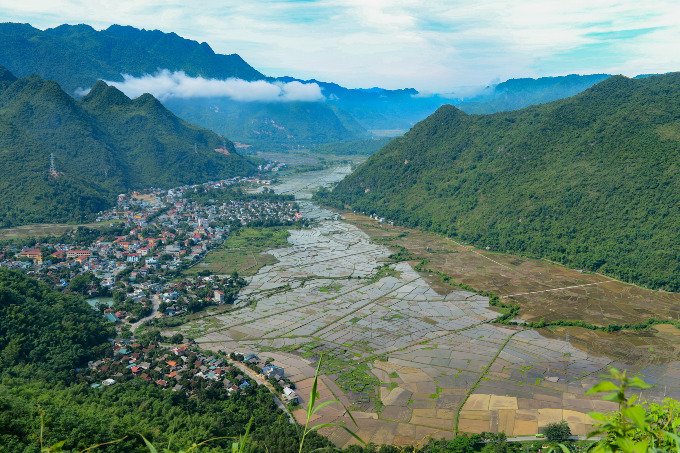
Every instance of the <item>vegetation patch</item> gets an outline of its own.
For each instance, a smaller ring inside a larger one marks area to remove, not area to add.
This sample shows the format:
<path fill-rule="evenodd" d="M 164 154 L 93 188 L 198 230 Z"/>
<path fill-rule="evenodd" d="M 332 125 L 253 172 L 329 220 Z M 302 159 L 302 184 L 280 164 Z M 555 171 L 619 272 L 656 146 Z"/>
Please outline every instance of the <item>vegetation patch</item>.
<path fill-rule="evenodd" d="M 318 291 L 324 293 L 336 293 L 340 291 L 342 287 L 343 286 L 338 283 L 331 283 L 333 284 L 326 285 L 319 287 Z"/>
<path fill-rule="evenodd" d="M 264 251 L 288 246 L 289 230 L 284 227 L 253 227 L 239 230 L 227 239 L 222 246 L 209 252 L 202 261 L 186 271 L 186 275 L 196 275 L 200 272 L 208 271 L 213 274 L 224 275 L 236 272 L 240 275 L 245 276 L 255 275 L 263 266 L 275 264 L 277 260 L 274 256 L 261 253 Z"/>
<path fill-rule="evenodd" d="M 371 371 L 369 364 L 373 362 L 374 356 L 363 360 L 357 360 L 349 349 L 344 351 L 328 348 L 318 341 L 313 341 L 294 348 L 304 357 L 317 360 L 322 357 L 320 372 L 332 378 L 335 383 L 344 391 L 349 393 L 356 402 L 363 407 L 372 406 L 374 410 L 379 411 L 380 400 L 378 390 L 382 383 Z"/>
<path fill-rule="evenodd" d="M 375 283 L 384 278 L 389 277 L 399 278 L 402 274 L 400 272 L 390 265 L 384 265 L 379 267 L 375 273 L 371 276 L 366 278 L 369 283 Z"/>

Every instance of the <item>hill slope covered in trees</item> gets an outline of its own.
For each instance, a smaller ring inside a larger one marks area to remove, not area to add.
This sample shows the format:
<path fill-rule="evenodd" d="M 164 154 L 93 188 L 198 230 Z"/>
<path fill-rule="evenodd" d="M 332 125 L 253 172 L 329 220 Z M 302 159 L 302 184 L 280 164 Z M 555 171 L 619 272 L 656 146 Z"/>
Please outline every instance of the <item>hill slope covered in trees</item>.
<path fill-rule="evenodd" d="M 161 70 L 182 71 L 189 76 L 223 80 L 233 78 L 249 81 L 260 80 L 274 81 L 253 68 L 237 54 L 216 54 L 209 45 L 157 30 L 138 29 L 130 26 L 113 25 L 103 30 L 97 30 L 87 25 L 66 25 L 40 30 L 28 24 L 0 23 L 0 63 L 18 76 L 36 75 L 58 82 L 69 95 L 91 88 L 99 79 L 122 83 L 124 74 L 138 77 Z M 324 102 L 241 102 L 225 97 L 193 97 L 189 98 L 169 98 L 164 101 L 171 110 L 188 121 L 211 129 L 232 139 L 254 143 L 265 148 L 293 148 L 326 141 L 335 141 L 362 137 L 367 133 L 353 118 Z"/>
<path fill-rule="evenodd" d="M 472 117 L 451 106 L 444 106 L 405 135 L 389 143 L 329 193 L 319 193 L 319 198 L 328 203 L 382 215 L 397 222 L 445 233 L 483 247 L 549 258 L 575 267 L 598 271 L 647 286 L 675 291 L 680 290 L 680 74 L 676 73 L 639 79 L 614 76 L 571 98 L 514 112 Z"/>
<path fill-rule="evenodd" d="M 228 157 L 214 150 L 225 144 L 222 138 L 211 132 L 191 125 L 177 118 L 149 94 L 133 100 L 100 81 L 82 101 L 76 101 L 63 91 L 56 82 L 47 81 L 35 76 L 17 79 L 7 70 L 0 68 L 0 227 L 25 223 L 79 221 L 86 220 L 94 213 L 111 206 L 117 194 L 133 189 L 149 187 L 168 187 L 253 173 L 254 164 L 235 153 L 230 143 L 225 143 L 231 151 Z M 50 175 L 50 157 L 53 153 L 58 176 Z"/>

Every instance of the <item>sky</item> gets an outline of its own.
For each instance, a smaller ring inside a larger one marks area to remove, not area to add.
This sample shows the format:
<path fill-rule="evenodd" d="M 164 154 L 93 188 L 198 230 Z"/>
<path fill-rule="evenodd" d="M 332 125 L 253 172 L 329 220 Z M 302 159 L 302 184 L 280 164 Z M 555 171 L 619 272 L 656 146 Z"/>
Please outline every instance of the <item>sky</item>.
<path fill-rule="evenodd" d="M 237 53 L 258 70 L 270 76 L 290 76 L 330 81 L 349 87 L 415 88 L 422 92 L 458 92 L 465 87 L 477 87 L 515 77 L 534 77 L 571 74 L 612 73 L 628 75 L 680 71 L 680 0 L 514 0 L 510 1 L 468 0 L 186 0 L 0 0 L 0 21 L 27 22 L 41 29 L 65 23 L 86 23 L 99 30 L 115 23 L 176 33 L 183 37 L 208 42 L 217 53 Z"/>

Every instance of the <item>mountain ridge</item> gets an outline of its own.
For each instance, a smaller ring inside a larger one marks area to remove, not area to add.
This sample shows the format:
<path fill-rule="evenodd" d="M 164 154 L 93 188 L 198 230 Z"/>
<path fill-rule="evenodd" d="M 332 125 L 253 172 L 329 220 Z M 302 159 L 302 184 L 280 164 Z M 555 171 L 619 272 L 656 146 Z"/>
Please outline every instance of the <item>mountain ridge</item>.
<path fill-rule="evenodd" d="M 671 291 L 680 290 L 680 270 L 677 258 L 680 226 L 680 73 L 636 79 L 619 76 L 608 78 L 576 96 L 515 111 L 471 116 L 453 107 L 442 107 L 402 137 L 392 141 L 344 180 L 330 193 L 321 193 L 319 198 L 329 204 L 377 214 L 392 220 L 454 236 L 481 247 L 551 259 L 575 267 L 602 272 L 624 280 Z"/>
<path fill-rule="evenodd" d="M 236 153 L 230 141 L 226 143 L 232 152 L 227 157 L 213 150 L 225 144 L 224 139 L 211 132 L 189 124 L 176 117 L 150 94 L 131 100 L 115 88 L 99 82 L 89 97 L 79 101 L 71 98 L 56 82 L 30 76 L 0 86 L 0 226 L 10 226 L 27 223 L 84 221 L 91 219 L 94 213 L 110 207 L 119 193 L 149 187 L 169 187 L 240 175 L 252 174 L 255 170 L 254 164 Z M 51 154 L 55 161 L 57 174 L 52 176 L 48 170 Z"/>

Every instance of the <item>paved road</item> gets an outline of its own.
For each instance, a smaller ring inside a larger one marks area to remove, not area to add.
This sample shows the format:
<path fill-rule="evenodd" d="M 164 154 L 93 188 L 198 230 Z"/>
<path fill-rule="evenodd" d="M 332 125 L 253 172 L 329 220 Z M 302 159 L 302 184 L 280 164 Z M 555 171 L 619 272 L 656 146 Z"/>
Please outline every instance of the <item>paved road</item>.
<path fill-rule="evenodd" d="M 259 384 L 265 386 L 272 394 L 274 401 L 279 408 L 285 412 L 288 416 L 291 423 L 294 424 L 297 422 L 283 402 L 278 398 L 278 393 L 271 383 L 268 381 L 261 375 L 252 370 L 242 363 L 237 361 L 230 361 L 230 363 L 238 368 Z"/>
<path fill-rule="evenodd" d="M 130 325 L 131 331 L 135 332 L 138 327 L 139 327 L 147 321 L 153 319 L 157 317 L 161 299 L 160 300 L 160 295 L 155 294 L 152 298 L 152 312 L 147 316 L 138 320 Z"/>

